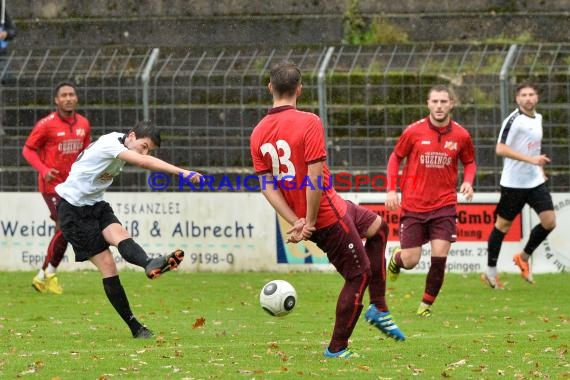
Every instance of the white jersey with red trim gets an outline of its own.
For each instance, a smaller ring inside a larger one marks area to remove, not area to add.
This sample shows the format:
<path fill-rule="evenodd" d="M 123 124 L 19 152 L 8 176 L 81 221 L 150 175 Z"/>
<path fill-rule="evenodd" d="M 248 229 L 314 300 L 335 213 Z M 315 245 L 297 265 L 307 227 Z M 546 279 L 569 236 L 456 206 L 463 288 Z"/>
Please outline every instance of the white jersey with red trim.
<path fill-rule="evenodd" d="M 543 134 L 542 125 L 542 117 L 540 113 L 535 113 L 534 117 L 528 116 L 517 109 L 510 114 L 503 122 L 498 139 L 498 143 L 502 143 L 507 145 L 512 149 L 527 156 L 535 156 L 541 154 L 541 142 Z M 504 187 L 528 189 L 536 187 L 544 183 L 545 179 L 542 171 L 540 167 L 526 162 L 505 157 L 500 181 L 500 185 Z"/>
<path fill-rule="evenodd" d="M 128 149 L 124 144 L 125 133 L 114 132 L 102 136 L 81 153 L 78 160 L 72 166 L 69 175 L 65 182 L 57 185 L 55 189 L 58 194 L 69 203 L 75 206 L 79 207 L 87 205 L 92 205 L 103 200 L 104 191 L 112 184 L 113 178 L 119 174 L 126 162 L 116 157 Z"/>

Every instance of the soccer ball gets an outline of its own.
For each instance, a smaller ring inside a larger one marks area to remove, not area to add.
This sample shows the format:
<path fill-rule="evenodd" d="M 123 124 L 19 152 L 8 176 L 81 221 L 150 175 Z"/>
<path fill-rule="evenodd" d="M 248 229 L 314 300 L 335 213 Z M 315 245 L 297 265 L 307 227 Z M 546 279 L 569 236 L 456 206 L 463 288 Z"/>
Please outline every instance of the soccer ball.
<path fill-rule="evenodd" d="M 273 280 L 264 285 L 260 293 L 260 303 L 262 308 L 268 313 L 273 316 L 283 316 L 288 314 L 292 311 L 296 304 L 297 298 L 297 294 L 295 289 L 289 282 L 282 280 Z"/>

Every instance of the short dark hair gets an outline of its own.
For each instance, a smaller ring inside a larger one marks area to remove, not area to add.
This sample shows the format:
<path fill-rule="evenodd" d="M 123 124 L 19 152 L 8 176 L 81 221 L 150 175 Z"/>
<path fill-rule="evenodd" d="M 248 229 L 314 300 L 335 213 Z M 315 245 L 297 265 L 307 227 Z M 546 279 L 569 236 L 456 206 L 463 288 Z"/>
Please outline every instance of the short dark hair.
<path fill-rule="evenodd" d="M 432 92 L 446 92 L 448 93 L 451 100 L 455 100 L 455 95 L 454 93 L 449 86 L 441 84 L 436 85 L 432 86 L 428 92 L 428 100 L 430 97 Z"/>
<path fill-rule="evenodd" d="M 296 89 L 301 83 L 302 77 L 301 72 L 298 66 L 291 62 L 287 61 L 276 64 L 273 66 L 270 72 L 270 82 L 272 85 L 273 89 L 278 95 L 287 96 L 291 96 L 295 95 Z"/>
<path fill-rule="evenodd" d="M 521 90 L 525 88 L 530 88 L 534 90 L 538 95 L 539 93 L 539 89 L 535 83 L 528 81 L 524 81 L 520 83 L 516 86 L 515 93 L 517 96 Z"/>
<path fill-rule="evenodd" d="M 157 146 L 155 147 L 160 147 L 161 143 L 160 129 L 151 121 L 149 120 L 144 120 L 136 123 L 135 126 L 128 132 L 134 132 L 136 139 L 147 138 L 147 137 Z"/>
<path fill-rule="evenodd" d="M 76 92 L 76 86 L 73 82 L 69 81 L 60 81 L 54 88 L 54 99 L 58 94 L 59 90 L 63 87 L 67 86 L 72 87 Z"/>

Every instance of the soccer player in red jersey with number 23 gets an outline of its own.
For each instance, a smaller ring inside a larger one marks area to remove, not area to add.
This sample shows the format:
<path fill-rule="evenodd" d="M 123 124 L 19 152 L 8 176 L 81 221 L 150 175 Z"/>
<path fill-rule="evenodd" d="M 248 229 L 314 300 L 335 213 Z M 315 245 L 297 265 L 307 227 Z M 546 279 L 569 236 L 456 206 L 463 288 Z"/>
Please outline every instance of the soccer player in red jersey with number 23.
<path fill-rule="evenodd" d="M 260 177 L 260 186 L 263 194 L 279 215 L 293 226 L 289 231 L 289 242 L 296 243 L 302 240 L 311 240 L 326 253 L 329 260 L 345 280 L 337 300 L 335 321 L 332 337 L 324 353 L 325 358 L 349 358 L 353 353 L 348 347 L 349 340 L 363 307 L 362 302 L 365 290 L 369 288 L 370 304 L 365 314 L 366 321 L 388 336 L 397 340 L 404 340 L 405 336 L 392 319 L 385 301 L 386 274 L 385 269 L 385 251 L 388 227 L 379 215 L 345 200 L 338 195 L 332 186 L 329 167 L 325 164 L 327 153 L 322 122 L 316 114 L 296 110 L 297 99 L 302 91 L 301 73 L 298 67 L 291 63 L 285 62 L 275 66 L 270 73 L 269 91 L 273 96 L 273 106 L 252 132 L 250 143 L 253 164 L 256 172 Z M 367 237 L 366 245 L 362 244 L 362 237 Z"/>

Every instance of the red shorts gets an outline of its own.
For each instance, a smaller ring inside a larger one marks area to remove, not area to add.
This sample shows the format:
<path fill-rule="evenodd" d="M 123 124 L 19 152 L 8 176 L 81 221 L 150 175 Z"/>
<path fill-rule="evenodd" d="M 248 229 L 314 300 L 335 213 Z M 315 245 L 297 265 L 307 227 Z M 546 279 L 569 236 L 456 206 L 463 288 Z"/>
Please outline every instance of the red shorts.
<path fill-rule="evenodd" d="M 50 212 L 50 217 L 52 220 L 57 222 L 57 206 L 62 198 L 57 194 L 52 194 L 42 193 L 42 195 Z"/>
<path fill-rule="evenodd" d="M 419 213 L 402 211 L 400 219 L 400 228 L 399 235 L 401 249 L 420 247 L 429 241 L 437 239 L 455 242 L 457 238 L 456 223 L 457 214 L 455 205 L 449 205 L 430 212 Z"/>
<path fill-rule="evenodd" d="M 356 205 L 346 200 L 348 208 L 343 218 L 336 223 L 318 230 L 313 233 L 310 240 L 316 243 L 327 255 L 329 261 L 345 279 L 350 279 L 362 274 L 370 271 L 370 263 L 363 244 L 362 238 L 365 236 L 368 229 L 378 216 L 377 214 L 363 207 Z"/>

